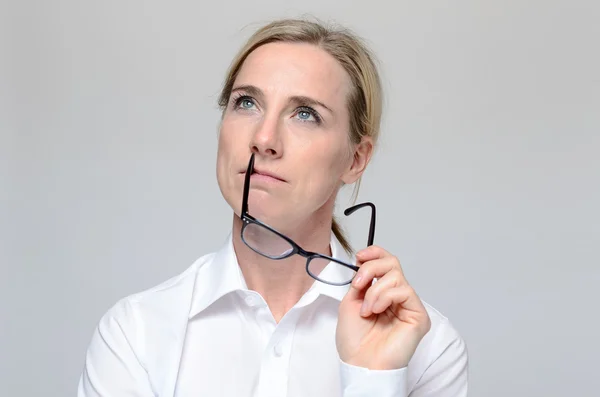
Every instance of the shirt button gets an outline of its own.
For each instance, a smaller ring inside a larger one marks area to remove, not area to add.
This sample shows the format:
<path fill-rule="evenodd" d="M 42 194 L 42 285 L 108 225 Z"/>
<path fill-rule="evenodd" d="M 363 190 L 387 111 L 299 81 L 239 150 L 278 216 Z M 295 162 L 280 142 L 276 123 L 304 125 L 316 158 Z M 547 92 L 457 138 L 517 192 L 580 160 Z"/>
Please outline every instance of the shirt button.
<path fill-rule="evenodd" d="M 256 303 L 255 298 L 251 296 L 247 296 L 245 299 L 246 304 L 250 307 L 253 307 Z"/>
<path fill-rule="evenodd" d="M 274 352 L 275 356 L 280 357 L 282 356 L 283 352 L 283 348 L 281 344 L 276 344 L 274 347 Z"/>

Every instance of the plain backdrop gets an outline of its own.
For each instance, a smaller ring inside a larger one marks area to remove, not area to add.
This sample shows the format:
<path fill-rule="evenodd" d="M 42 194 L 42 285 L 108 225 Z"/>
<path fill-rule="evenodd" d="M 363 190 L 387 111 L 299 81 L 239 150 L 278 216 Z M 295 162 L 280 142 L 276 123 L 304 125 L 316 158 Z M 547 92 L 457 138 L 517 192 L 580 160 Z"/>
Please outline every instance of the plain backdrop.
<path fill-rule="evenodd" d="M 366 39 L 379 58 L 386 96 L 381 144 L 365 176 L 358 200 L 373 200 L 379 209 L 375 242 L 397 255 L 419 295 L 451 319 L 467 343 L 470 356 L 470 396 L 597 396 L 600 389 L 598 293 L 600 278 L 600 4 L 596 1 L 372 1 L 352 2 L 307 0 L 302 2 L 256 1 L 14 1 L 0 5 L 0 234 L 0 396 L 74 396 L 87 346 L 98 320 L 118 299 L 153 286 L 183 271 L 198 257 L 219 248 L 230 229 L 232 212 L 220 195 L 215 176 L 218 112 L 216 101 L 228 63 L 246 38 L 260 25 L 278 17 L 310 15 L 347 26 Z M 367 211 L 342 220 L 356 249 L 367 241 Z M 339 199 L 337 213 L 349 204 L 349 189 Z"/>

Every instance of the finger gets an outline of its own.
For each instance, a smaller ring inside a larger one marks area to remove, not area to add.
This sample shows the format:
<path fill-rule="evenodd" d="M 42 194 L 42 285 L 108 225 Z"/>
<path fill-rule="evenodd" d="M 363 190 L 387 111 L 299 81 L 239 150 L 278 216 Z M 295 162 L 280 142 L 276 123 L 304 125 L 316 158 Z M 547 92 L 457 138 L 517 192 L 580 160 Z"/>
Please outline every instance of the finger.
<path fill-rule="evenodd" d="M 390 253 L 381 247 L 376 245 L 372 245 L 361 250 L 356 253 L 357 260 L 361 262 L 365 262 L 371 260 L 382 258 L 389 256 L 393 256 Z"/>
<path fill-rule="evenodd" d="M 355 285 L 351 283 L 350 288 L 346 294 L 345 300 L 346 299 L 350 300 L 348 301 L 353 301 L 362 302 L 364 298 L 366 291 L 364 288 L 358 288 L 354 286 Z"/>
<path fill-rule="evenodd" d="M 381 313 L 390 308 L 401 321 L 416 323 L 422 319 L 423 315 L 426 315 L 426 311 L 422 302 L 412 287 L 408 285 L 403 285 L 401 286 L 385 290 L 373 304 L 372 311 L 373 313 L 377 314 Z"/>
<path fill-rule="evenodd" d="M 367 317 L 372 314 L 373 303 L 377 301 L 381 294 L 387 290 L 394 288 L 405 282 L 401 273 L 396 269 L 392 269 L 381 278 L 379 279 L 373 284 L 366 289 L 366 291 L 360 313 L 362 316 Z"/>
<path fill-rule="evenodd" d="M 353 286 L 359 289 L 369 286 L 374 278 L 381 278 L 390 271 L 395 270 L 399 272 L 401 277 L 404 282 L 406 281 L 399 262 L 396 257 L 389 256 L 379 259 L 371 260 L 362 264 L 352 282 Z"/>

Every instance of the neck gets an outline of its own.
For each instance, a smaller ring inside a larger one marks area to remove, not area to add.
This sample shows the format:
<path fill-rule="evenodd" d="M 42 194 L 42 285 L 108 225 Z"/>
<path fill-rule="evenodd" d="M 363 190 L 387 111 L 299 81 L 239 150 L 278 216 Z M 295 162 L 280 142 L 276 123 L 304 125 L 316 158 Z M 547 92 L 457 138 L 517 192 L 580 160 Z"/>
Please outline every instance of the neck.
<path fill-rule="evenodd" d="M 296 255 L 280 260 L 275 260 L 264 257 L 251 250 L 241 239 L 242 220 L 236 215 L 234 216 L 232 232 L 233 244 L 237 259 L 248 288 L 257 292 L 264 298 L 277 322 L 298 302 L 315 281 L 306 271 L 306 258 Z M 291 232 L 285 234 L 305 250 L 331 255 L 330 245 L 331 233 L 331 216 L 328 221 L 314 221 L 305 223 L 302 228 L 298 228 Z"/>

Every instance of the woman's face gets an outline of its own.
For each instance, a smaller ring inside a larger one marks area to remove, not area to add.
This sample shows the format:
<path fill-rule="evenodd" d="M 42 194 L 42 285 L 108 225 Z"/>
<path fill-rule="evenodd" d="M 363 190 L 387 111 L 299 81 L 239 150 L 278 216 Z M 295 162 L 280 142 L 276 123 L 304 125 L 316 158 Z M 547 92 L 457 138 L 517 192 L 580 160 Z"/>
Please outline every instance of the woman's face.
<path fill-rule="evenodd" d="M 366 164 L 356 164 L 354 148 L 349 139 L 349 119 L 347 100 L 351 85 L 349 76 L 337 61 L 323 50 L 314 45 L 295 43 L 271 43 L 255 49 L 246 59 L 234 83 L 229 102 L 224 112 L 220 130 L 217 163 L 217 179 L 223 196 L 238 215 L 240 214 L 245 173 L 251 153 L 255 153 L 255 174 L 252 175 L 248 203 L 249 213 L 270 225 L 285 231 L 307 221 L 318 222 L 331 214 L 337 191 L 341 184 L 354 182 Z"/>

